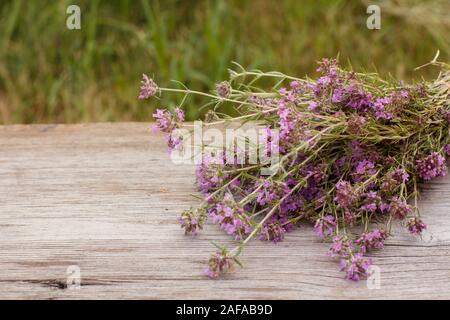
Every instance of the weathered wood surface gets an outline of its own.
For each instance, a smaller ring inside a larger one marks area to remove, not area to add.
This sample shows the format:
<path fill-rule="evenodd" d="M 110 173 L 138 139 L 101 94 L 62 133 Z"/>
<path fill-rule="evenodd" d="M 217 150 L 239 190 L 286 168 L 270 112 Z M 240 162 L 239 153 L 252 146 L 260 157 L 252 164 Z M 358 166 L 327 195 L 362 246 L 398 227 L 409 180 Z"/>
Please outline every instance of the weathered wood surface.
<path fill-rule="evenodd" d="M 211 242 L 230 243 L 230 239 L 211 224 L 195 239 L 184 236 L 176 220 L 181 211 L 199 202 L 190 195 L 195 192 L 193 168 L 189 166 L 175 166 L 169 161 L 163 137 L 150 135 L 148 124 L 121 123 L 116 124 L 8 126 L 0 128 L 0 298 L 43 299 L 85 298 L 92 299 L 126 298 L 165 299 L 172 298 L 195 299 L 220 298 L 230 299 L 393 298 L 450 298 L 450 179 L 444 179 L 425 185 L 420 205 L 429 228 L 423 240 L 415 239 L 401 230 L 389 241 L 385 249 L 372 254 L 374 263 L 381 268 L 381 289 L 369 290 L 364 281 L 356 283 L 345 280 L 336 263 L 323 255 L 328 245 L 319 242 L 307 225 L 286 236 L 286 241 L 275 245 L 253 241 L 241 257 L 245 267 L 217 281 L 207 280 L 202 274 L 205 261 L 214 248 Z M 65 289 L 66 270 L 69 265 L 78 265 L 81 270 L 81 289 Z"/>

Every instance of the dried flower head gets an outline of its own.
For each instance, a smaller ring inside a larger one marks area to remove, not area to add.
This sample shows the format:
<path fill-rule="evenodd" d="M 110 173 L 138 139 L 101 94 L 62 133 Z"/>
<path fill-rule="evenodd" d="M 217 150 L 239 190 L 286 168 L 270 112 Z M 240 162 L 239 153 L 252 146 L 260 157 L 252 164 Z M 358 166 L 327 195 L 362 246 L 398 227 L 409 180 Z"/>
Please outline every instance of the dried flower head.
<path fill-rule="evenodd" d="M 235 240 L 242 240 L 244 236 L 248 235 L 252 230 L 251 225 L 249 221 L 249 217 L 245 214 L 245 210 L 240 204 L 236 202 L 232 194 L 230 193 L 226 193 L 221 201 L 212 206 L 208 211 L 208 216 L 212 219 L 214 223 L 218 223 L 223 230 L 228 234 L 234 236 Z"/>
<path fill-rule="evenodd" d="M 362 116 L 357 115 L 353 115 L 349 118 L 348 123 L 348 129 L 350 133 L 355 134 L 361 134 L 363 131 L 366 124 L 366 118 Z"/>
<path fill-rule="evenodd" d="M 197 235 L 198 231 L 203 229 L 203 225 L 206 218 L 206 211 L 204 208 L 192 209 L 188 210 L 185 210 L 181 215 L 179 219 L 179 224 L 180 222 L 181 227 L 185 229 L 185 234 L 191 234 L 193 237 Z"/>
<path fill-rule="evenodd" d="M 340 266 L 341 264 L 341 270 L 346 272 L 346 278 L 350 280 L 357 281 L 368 276 L 369 269 L 372 264 L 371 259 L 364 259 L 362 254 L 358 253 L 354 253 L 349 259 L 341 260 Z"/>
<path fill-rule="evenodd" d="M 411 218 L 407 224 L 408 230 L 411 233 L 415 235 L 421 235 L 422 231 L 427 228 L 426 224 L 420 219 L 416 217 L 412 218 Z"/>
<path fill-rule="evenodd" d="M 344 259 L 349 257 L 354 248 L 353 247 L 353 243 L 348 237 L 340 235 L 335 235 L 337 236 L 333 237 L 332 244 L 327 254 L 329 256 L 334 257 L 338 257 Z"/>
<path fill-rule="evenodd" d="M 328 215 L 318 219 L 317 220 L 314 226 L 314 230 L 317 235 L 321 238 L 323 239 L 330 236 L 335 232 L 336 228 L 336 221 L 335 217 L 331 215 Z"/>
<path fill-rule="evenodd" d="M 390 204 L 389 205 L 389 213 L 395 218 L 401 220 L 405 219 L 412 211 L 412 208 L 407 204 L 405 200 L 403 200 L 396 196 L 394 196 L 391 200 Z"/>
<path fill-rule="evenodd" d="M 286 232 L 286 228 L 285 228 L 280 220 L 276 220 L 269 222 L 264 224 L 264 225 L 259 235 L 259 239 L 263 241 L 271 241 L 275 243 L 279 242 L 283 240 Z"/>
<path fill-rule="evenodd" d="M 358 245 L 362 253 L 364 253 L 371 249 L 380 249 L 384 247 L 384 242 L 387 237 L 387 233 L 383 230 L 378 229 L 368 232 L 364 232 L 355 242 L 356 245 Z"/>
<path fill-rule="evenodd" d="M 219 97 L 224 98 L 229 98 L 231 94 L 232 90 L 232 88 L 229 82 L 228 81 L 224 81 L 219 83 L 216 85 L 216 91 Z"/>
<path fill-rule="evenodd" d="M 356 191 L 348 181 L 339 181 L 336 185 L 336 193 L 335 200 L 341 208 L 347 209 L 352 207 L 359 197 L 358 193 Z"/>
<path fill-rule="evenodd" d="M 141 100 L 148 99 L 148 98 L 153 96 L 157 93 L 158 89 L 158 87 L 156 83 L 150 78 L 145 74 L 143 74 L 143 79 L 141 82 L 140 92 L 138 98 Z"/>
<path fill-rule="evenodd" d="M 418 172 L 420 178 L 426 181 L 430 180 L 436 177 L 441 177 L 446 176 L 447 172 L 447 168 L 445 159 L 439 152 L 434 152 L 427 157 L 417 160 L 416 164 L 416 168 Z"/>
<path fill-rule="evenodd" d="M 205 274 L 209 277 L 213 279 L 218 278 L 222 274 L 233 270 L 234 264 L 238 262 L 235 257 L 231 256 L 226 248 L 222 248 L 215 253 L 211 255 L 208 261 L 208 266 L 205 270 Z"/>

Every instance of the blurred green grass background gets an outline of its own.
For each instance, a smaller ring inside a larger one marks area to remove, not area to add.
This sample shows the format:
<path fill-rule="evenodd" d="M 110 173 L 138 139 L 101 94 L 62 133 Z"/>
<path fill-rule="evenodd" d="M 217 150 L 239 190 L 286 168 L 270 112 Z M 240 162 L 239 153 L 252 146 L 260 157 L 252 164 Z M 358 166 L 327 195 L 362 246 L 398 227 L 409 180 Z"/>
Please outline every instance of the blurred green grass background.
<path fill-rule="evenodd" d="M 416 0 L 369 1 L 345 0 L 250 0 L 246 1 L 234 0 L 163 1 L 131 0 L 112 1 L 100 0 L 68 1 L 32 0 L 1 0 L 0 5 L 0 123 L 49 123 L 99 121 L 149 121 L 155 107 L 176 105 L 177 96 L 144 102 L 137 101 L 139 81 L 143 72 L 153 76 L 160 85 L 167 85 L 171 79 L 179 80 L 195 90 L 210 90 L 216 82 L 225 78 L 231 61 L 236 61 L 248 68 L 257 68 L 268 71 L 275 70 L 299 76 L 314 75 L 315 63 L 319 58 L 340 56 L 342 62 L 350 61 L 355 69 L 377 70 L 384 75 L 390 75 L 409 81 L 436 76 L 436 70 L 431 68 L 415 73 L 414 68 L 431 60 L 439 49 L 441 61 L 449 61 L 450 47 L 450 0 L 422 1 Z M 72 3 L 81 6 L 82 29 L 73 31 L 66 29 L 66 7 Z M 369 4 L 380 4 L 382 21 L 381 30 L 367 30 L 366 25 L 366 9 Z M 187 117 L 191 120 L 200 116 L 199 106 L 205 101 L 195 98 L 187 104 Z"/>

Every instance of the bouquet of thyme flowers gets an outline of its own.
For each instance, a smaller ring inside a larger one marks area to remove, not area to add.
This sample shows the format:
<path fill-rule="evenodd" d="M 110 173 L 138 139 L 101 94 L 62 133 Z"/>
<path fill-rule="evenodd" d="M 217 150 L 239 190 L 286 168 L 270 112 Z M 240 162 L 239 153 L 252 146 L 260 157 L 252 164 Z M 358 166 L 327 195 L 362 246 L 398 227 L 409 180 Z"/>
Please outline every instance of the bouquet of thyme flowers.
<path fill-rule="evenodd" d="M 163 92 L 179 92 L 202 95 L 218 106 L 225 104 L 233 106 L 239 115 L 235 117 L 225 116 L 213 111 L 208 112 L 206 126 L 231 121 L 252 121 L 265 126 L 266 144 L 277 143 L 279 155 L 275 170 L 269 175 L 262 175 L 261 170 L 268 163 L 253 165 L 225 161 L 224 154 L 205 155 L 196 170 L 198 187 L 205 199 L 200 206 L 183 212 L 179 220 L 186 233 L 195 235 L 209 218 L 237 241 L 236 247 L 231 250 L 221 246 L 209 259 L 206 274 L 212 279 L 240 264 L 237 258 L 248 241 L 255 237 L 263 241 L 279 242 L 302 221 L 310 221 L 318 237 L 331 245 L 327 254 L 337 260 L 348 279 L 358 280 L 367 276 L 371 260 L 364 256 L 371 250 L 382 248 L 386 239 L 390 236 L 393 222 L 399 220 L 412 234 L 419 235 L 426 227 L 417 208 L 418 183 L 446 175 L 450 149 L 449 125 L 450 121 L 450 65 L 433 61 L 442 70 L 436 80 L 409 85 L 393 80 L 388 81 L 373 73 L 358 73 L 341 68 L 335 59 L 323 59 L 318 66 L 319 77 L 315 80 L 308 78 L 301 79 L 274 72 L 247 71 L 239 66 L 239 71 L 230 71 L 230 80 L 218 84 L 212 93 L 197 92 L 184 88 L 159 88 L 153 80 L 144 75 L 139 98 L 145 99 Z M 166 133 L 170 150 L 180 148 L 184 138 L 175 133 L 185 119 L 181 107 L 171 111 L 158 109 L 155 115 L 158 129 Z M 273 80 L 275 86 L 266 91 L 256 85 L 260 79 Z"/>

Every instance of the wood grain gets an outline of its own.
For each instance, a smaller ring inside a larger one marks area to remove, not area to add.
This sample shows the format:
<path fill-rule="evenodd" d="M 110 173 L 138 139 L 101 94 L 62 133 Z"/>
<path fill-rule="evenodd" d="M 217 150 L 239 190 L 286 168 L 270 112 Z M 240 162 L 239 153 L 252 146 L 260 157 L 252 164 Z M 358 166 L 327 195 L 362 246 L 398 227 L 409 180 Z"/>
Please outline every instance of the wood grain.
<path fill-rule="evenodd" d="M 365 281 L 354 283 L 344 279 L 335 262 L 323 255 L 328 246 L 318 241 L 307 224 L 289 235 L 285 241 L 277 245 L 253 241 L 241 257 L 245 267 L 215 282 L 202 276 L 205 260 L 214 249 L 212 242 L 231 244 L 230 239 L 211 224 L 195 239 L 184 236 L 176 220 L 182 210 L 196 205 L 198 201 L 190 195 L 195 193 L 193 167 L 188 165 L 172 165 L 167 154 L 163 136 L 151 136 L 148 124 L 119 123 L 115 124 L 0 126 L 0 298 L 7 299 L 209 299 L 330 299 L 359 298 L 414 299 L 418 298 L 437 299 L 450 298 L 450 226 L 449 211 L 450 179 L 442 179 L 423 186 L 424 191 L 420 205 L 429 229 L 423 239 L 415 239 L 400 229 L 383 250 L 372 254 L 373 261 L 381 270 L 381 288 L 369 290 Z M 66 289 L 66 268 L 75 264 L 81 268 L 81 289 Z"/>

